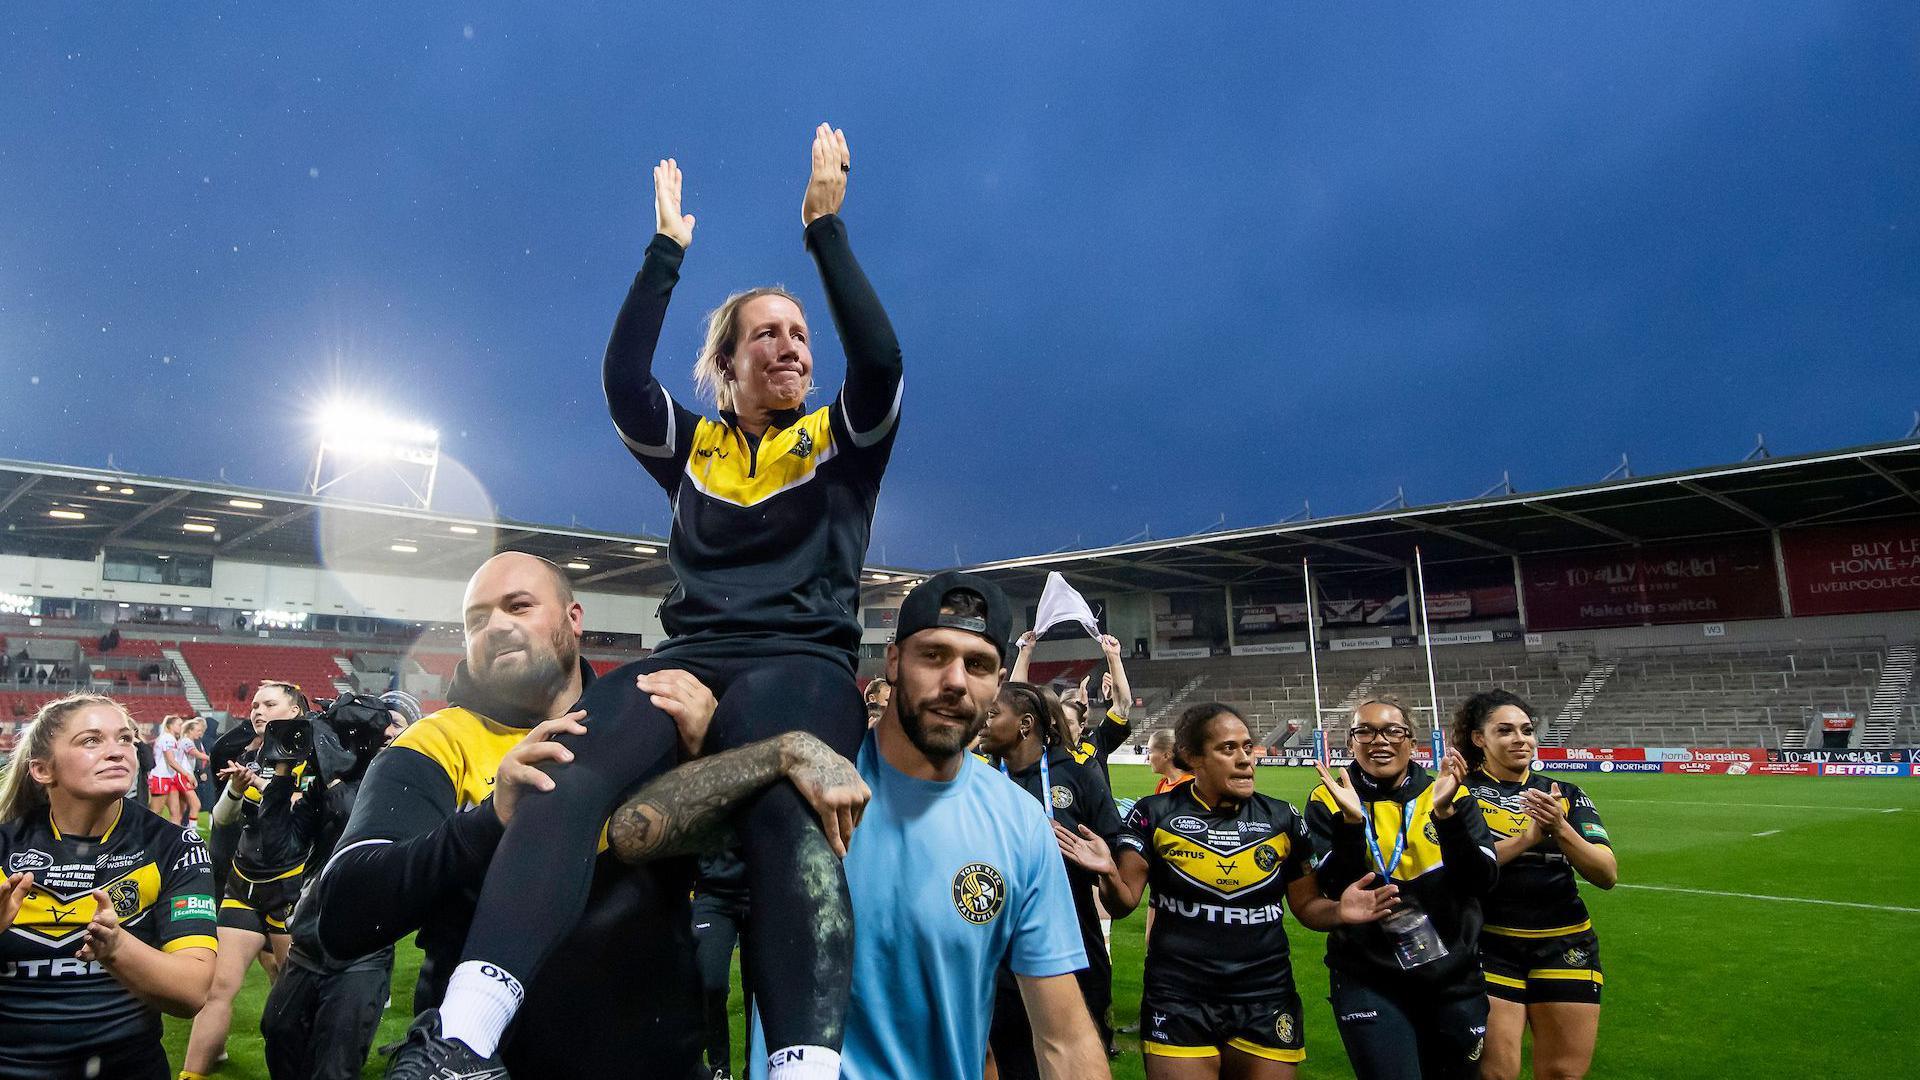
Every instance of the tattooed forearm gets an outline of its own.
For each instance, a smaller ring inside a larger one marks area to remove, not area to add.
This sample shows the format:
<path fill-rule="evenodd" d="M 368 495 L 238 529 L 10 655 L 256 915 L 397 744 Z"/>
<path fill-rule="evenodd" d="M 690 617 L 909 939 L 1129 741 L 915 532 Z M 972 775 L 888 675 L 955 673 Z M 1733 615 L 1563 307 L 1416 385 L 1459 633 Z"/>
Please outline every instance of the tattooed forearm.
<path fill-rule="evenodd" d="M 629 863 L 711 849 L 726 835 L 729 813 L 746 799 L 783 777 L 785 761 L 781 739 L 776 737 L 683 765 L 651 781 L 615 812 L 609 824 L 609 842 L 617 857 Z"/>

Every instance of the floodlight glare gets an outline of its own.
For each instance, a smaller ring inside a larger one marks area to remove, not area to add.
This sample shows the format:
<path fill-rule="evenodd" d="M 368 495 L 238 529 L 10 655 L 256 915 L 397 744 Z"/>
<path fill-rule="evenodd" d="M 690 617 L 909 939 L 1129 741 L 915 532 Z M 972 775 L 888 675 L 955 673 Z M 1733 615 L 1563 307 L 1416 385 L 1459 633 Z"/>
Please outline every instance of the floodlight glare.
<path fill-rule="evenodd" d="M 183 530 L 189 532 L 207 534 L 215 532 L 215 526 L 206 523 L 189 521 L 182 525 Z"/>
<path fill-rule="evenodd" d="M 255 510 L 264 508 L 264 504 L 258 501 L 238 498 L 233 498 L 228 501 L 229 506 L 241 509 L 248 509 Z"/>
<path fill-rule="evenodd" d="M 463 535 L 476 535 L 478 530 L 472 526 L 460 525 L 451 525 L 448 530 L 454 534 Z"/>
<path fill-rule="evenodd" d="M 48 515 L 56 519 L 78 521 L 85 520 L 86 516 L 83 512 L 63 509 L 48 510 Z"/>
<path fill-rule="evenodd" d="M 401 482 L 416 509 L 429 509 L 439 462 L 439 430 L 427 424 L 394 418 L 362 405 L 345 401 L 330 402 L 318 413 L 319 440 L 308 494 L 321 495 L 334 485 L 366 470 L 380 468 Z M 351 461 L 343 468 L 337 463 L 328 476 L 327 457 Z"/>
<path fill-rule="evenodd" d="M 638 554 L 651 556 L 657 554 L 657 549 L 651 546 L 637 545 L 632 549 Z"/>

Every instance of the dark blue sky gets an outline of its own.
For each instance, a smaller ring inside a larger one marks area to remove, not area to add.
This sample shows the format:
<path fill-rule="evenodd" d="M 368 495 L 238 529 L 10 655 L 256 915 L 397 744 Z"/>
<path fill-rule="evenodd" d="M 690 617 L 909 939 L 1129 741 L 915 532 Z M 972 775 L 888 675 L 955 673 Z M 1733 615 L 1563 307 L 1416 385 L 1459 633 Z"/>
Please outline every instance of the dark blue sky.
<path fill-rule="evenodd" d="M 536 18 L 505 4 L 369 15 L 261 14 L 251 5 L 10 7 L 0 46 L 0 456 L 90 465 L 295 490 L 312 455 L 308 412 L 342 386 L 439 425 L 449 451 L 513 518 L 660 531 L 667 505 L 615 439 L 599 396 L 598 355 L 653 225 L 648 165 L 677 156 L 699 226 L 657 360 L 669 389 L 688 401 L 701 315 L 729 290 L 772 280 L 795 285 L 827 323 L 797 217 L 814 122 L 844 126 L 857 162 L 844 217 L 903 339 L 909 366 L 905 425 L 882 501 L 872 557 L 924 566 L 1115 542 L 1149 525 L 1156 536 L 1281 519 L 1310 498 L 1317 515 L 1364 510 L 1402 487 L 1415 503 L 1471 496 L 1509 469 L 1522 489 L 1595 480 L 1627 452 L 1640 472 L 1736 460 L 1762 431 L 1780 454 L 1898 438 L 1920 399 L 1920 6 L 1746 2 L 1391 6 L 979 4 L 942 16 L 891 3 L 800 13 L 791 5 L 546 5 Z M 841 352 L 823 335 L 818 377 L 837 386 Z"/>

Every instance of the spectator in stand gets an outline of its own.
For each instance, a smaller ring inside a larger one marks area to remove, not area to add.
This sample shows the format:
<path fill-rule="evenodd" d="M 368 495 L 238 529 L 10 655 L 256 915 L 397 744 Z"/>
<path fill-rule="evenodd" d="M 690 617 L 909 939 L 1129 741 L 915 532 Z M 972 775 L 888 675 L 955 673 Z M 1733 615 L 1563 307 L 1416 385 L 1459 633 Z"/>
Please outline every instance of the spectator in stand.
<path fill-rule="evenodd" d="M 1533 1070 L 1536 1077 L 1578 1080 L 1590 1067 L 1597 1037 L 1603 979 L 1596 934 L 1574 875 L 1602 889 L 1613 888 L 1619 873 L 1609 837 L 1590 798 L 1571 782 L 1556 782 L 1531 771 L 1537 748 L 1533 710 L 1522 697 L 1498 689 L 1474 694 L 1455 711 L 1451 740 L 1472 769 L 1467 780 L 1496 841 L 1495 850 L 1502 869 L 1498 884 L 1486 899 L 1481 948 L 1490 1008 L 1481 1080 L 1513 1080 L 1521 1073 L 1523 1033 L 1530 1028 L 1534 1035 Z"/>
<path fill-rule="evenodd" d="M 121 641 L 121 634 L 117 627 L 112 627 L 100 638 L 98 644 L 101 652 L 111 652 L 118 648 Z"/>
<path fill-rule="evenodd" d="M 1148 763 L 1151 771 L 1160 777 L 1156 784 L 1154 794 L 1163 794 L 1177 786 L 1193 779 L 1192 775 L 1180 767 L 1175 758 L 1175 734 L 1173 730 L 1164 728 L 1153 731 L 1148 740 L 1147 749 Z"/>

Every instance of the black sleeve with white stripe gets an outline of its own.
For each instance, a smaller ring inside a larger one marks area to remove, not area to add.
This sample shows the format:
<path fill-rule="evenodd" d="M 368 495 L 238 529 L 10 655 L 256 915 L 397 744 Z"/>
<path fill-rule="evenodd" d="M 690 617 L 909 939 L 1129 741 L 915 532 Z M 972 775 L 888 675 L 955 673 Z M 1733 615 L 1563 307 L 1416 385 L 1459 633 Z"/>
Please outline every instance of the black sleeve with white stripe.
<path fill-rule="evenodd" d="M 457 812 L 454 786 L 442 766 L 415 750 L 399 746 L 377 754 L 362 781 L 346 831 L 317 883 L 318 937 L 327 955 L 346 958 L 368 955 L 394 943 L 421 926 L 431 914 L 464 889 L 478 889 L 504 830 L 488 801 L 467 812 Z"/>
<path fill-rule="evenodd" d="M 653 375 L 651 367 L 669 301 L 685 252 L 678 243 L 663 235 L 655 235 L 647 250 L 645 258 L 616 320 L 603 361 L 603 385 L 610 413 L 624 445 L 670 495 L 674 492 L 682 472 L 699 416 L 675 402 Z"/>
<path fill-rule="evenodd" d="M 874 289 L 851 251 L 844 222 L 835 214 L 816 219 L 806 228 L 806 245 L 816 262 L 847 360 L 847 372 L 840 398 L 840 421 L 845 425 L 854 449 L 864 450 L 882 443 L 895 429 L 900 404 L 903 364 L 900 343 Z"/>

